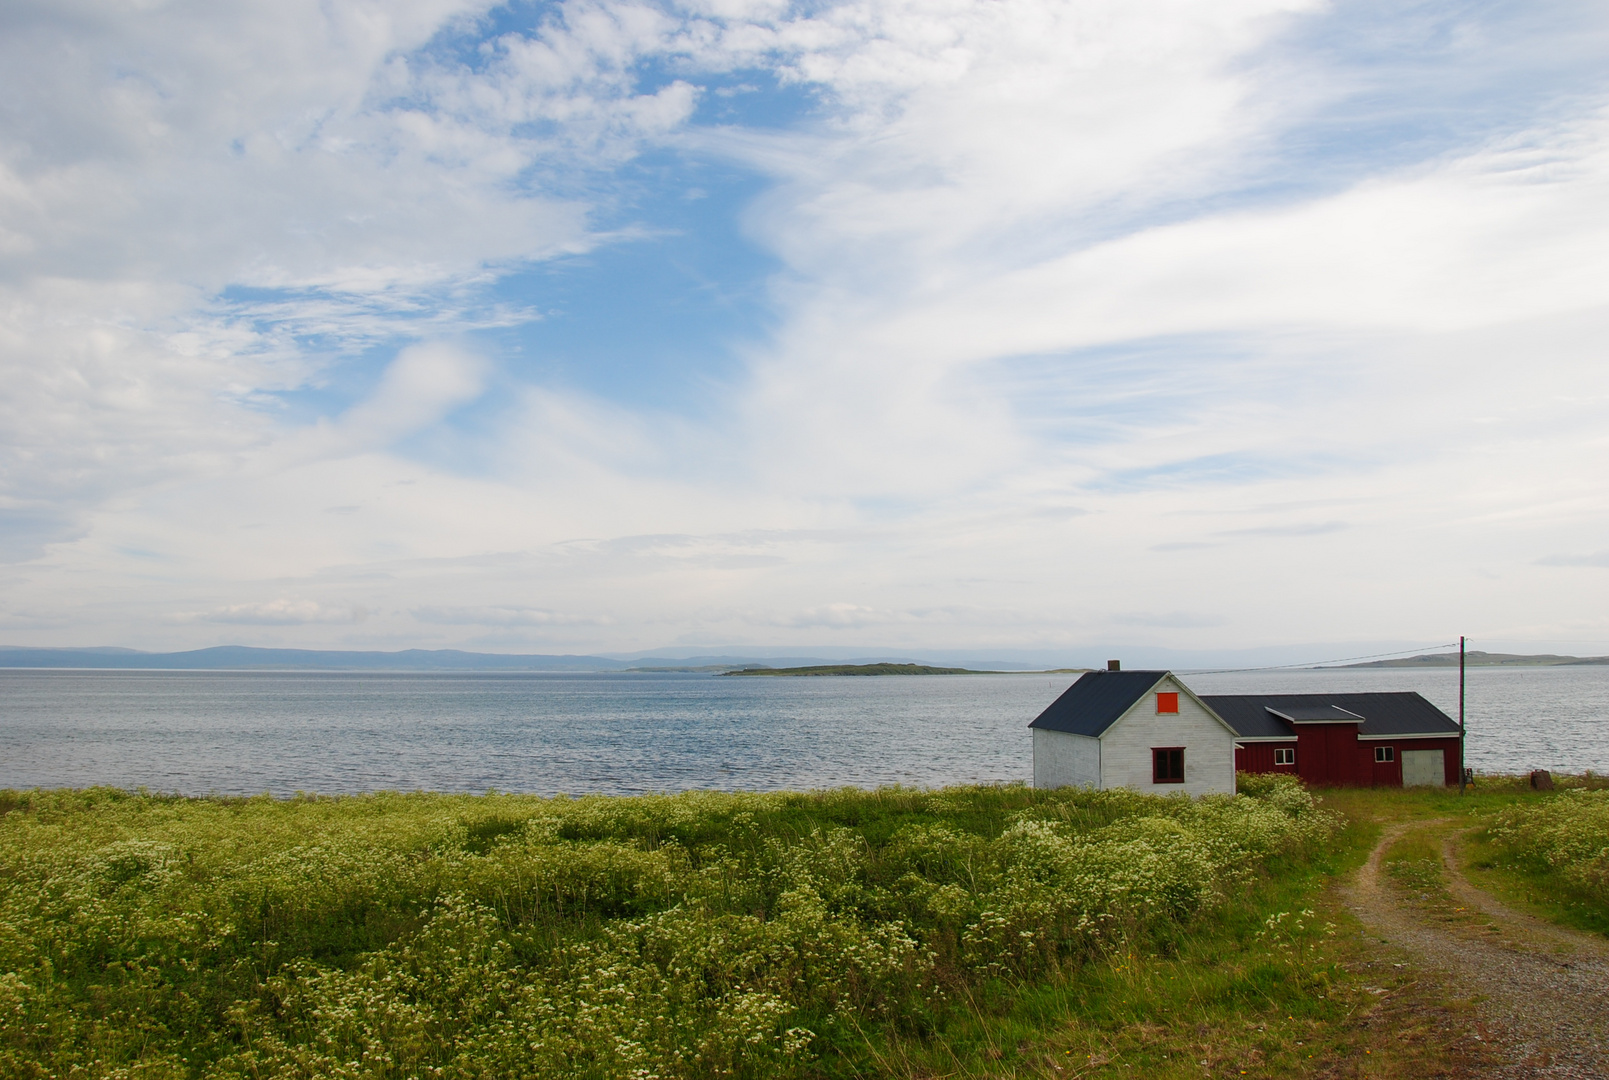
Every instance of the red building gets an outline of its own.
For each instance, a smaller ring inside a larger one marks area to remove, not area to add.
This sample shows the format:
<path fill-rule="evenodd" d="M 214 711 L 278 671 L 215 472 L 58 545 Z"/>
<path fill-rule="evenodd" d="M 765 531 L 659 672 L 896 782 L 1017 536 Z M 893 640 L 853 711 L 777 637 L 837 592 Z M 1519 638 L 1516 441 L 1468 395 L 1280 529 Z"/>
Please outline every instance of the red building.
<path fill-rule="evenodd" d="M 1274 772 L 1294 774 L 1313 786 L 1412 786 L 1457 785 L 1462 767 L 1459 725 L 1416 692 L 1391 693 L 1290 694 L 1280 695 L 1205 695 L 1201 699 L 1236 732 L 1236 770 L 1255 773 Z"/>

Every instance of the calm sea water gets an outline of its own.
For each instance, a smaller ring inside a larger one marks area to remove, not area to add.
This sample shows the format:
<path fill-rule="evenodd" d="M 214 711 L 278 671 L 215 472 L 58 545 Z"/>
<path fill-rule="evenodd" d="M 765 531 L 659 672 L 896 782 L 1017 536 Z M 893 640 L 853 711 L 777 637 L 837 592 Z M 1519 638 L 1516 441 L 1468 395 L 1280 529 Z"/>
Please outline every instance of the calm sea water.
<path fill-rule="evenodd" d="M 1070 683 L 1072 676 L 1016 675 L 849 678 L 728 678 L 675 674 L 118 672 L 0 670 L 0 788 L 112 786 L 192 793 L 233 794 L 404 790 L 631 793 L 706 788 L 755 790 L 892 784 L 922 785 L 1027 780 L 1032 776 L 1028 722 Z M 1480 771 L 1609 771 L 1609 672 L 1609 667 L 1471 670 L 1468 683 L 1469 761 Z M 1417 690 L 1456 717 L 1457 671 L 1372 670 L 1185 675 L 1197 693 Z"/>

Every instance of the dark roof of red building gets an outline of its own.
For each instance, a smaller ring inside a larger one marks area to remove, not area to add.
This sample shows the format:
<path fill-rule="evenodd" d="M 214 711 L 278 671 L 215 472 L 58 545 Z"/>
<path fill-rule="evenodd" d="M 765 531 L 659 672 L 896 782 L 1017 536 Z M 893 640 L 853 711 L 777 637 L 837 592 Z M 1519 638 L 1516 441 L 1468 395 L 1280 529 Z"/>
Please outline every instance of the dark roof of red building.
<path fill-rule="evenodd" d="M 1030 727 L 1098 738 L 1120 717 L 1169 673 L 1161 670 L 1137 671 L 1094 671 L 1085 673 L 1031 723 Z"/>
<path fill-rule="evenodd" d="M 1335 707 L 1364 718 L 1357 731 L 1361 737 L 1402 737 L 1456 734 L 1459 729 L 1456 722 L 1416 692 L 1288 694 L 1270 695 L 1204 695 L 1201 699 L 1219 715 L 1241 738 L 1296 738 L 1294 726 L 1270 710 L 1291 716 L 1319 718 L 1327 708 Z M 1336 722 L 1347 722 L 1347 717 L 1335 715 Z"/>
<path fill-rule="evenodd" d="M 1305 704 L 1298 706 L 1266 706 L 1268 711 L 1285 720 L 1296 723 L 1320 722 L 1324 723 L 1359 722 L 1365 718 L 1332 704 L 1313 705 Z"/>

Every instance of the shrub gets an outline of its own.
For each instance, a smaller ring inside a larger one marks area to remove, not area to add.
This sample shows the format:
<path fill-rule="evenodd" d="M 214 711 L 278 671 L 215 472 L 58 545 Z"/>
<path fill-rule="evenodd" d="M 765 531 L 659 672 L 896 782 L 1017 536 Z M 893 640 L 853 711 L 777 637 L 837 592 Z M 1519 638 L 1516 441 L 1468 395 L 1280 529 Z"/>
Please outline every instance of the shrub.
<path fill-rule="evenodd" d="M 1539 802 L 1521 804 L 1500 812 L 1487 834 L 1498 849 L 1512 859 L 1542 863 L 1601 904 L 1609 904 L 1609 790 L 1576 788 Z"/>
<path fill-rule="evenodd" d="M 0 1074 L 13 1075 L 268 1077 L 738 1076 L 787 1074 L 815 1055 L 857 1043 L 868 1024 L 919 1032 L 941 1022 L 949 1003 L 986 984 L 1038 980 L 1133 938 L 1178 927 L 1213 907 L 1269 855 L 1308 852 L 1335 827 L 1299 785 L 1282 778 L 1252 797 L 1154 798 L 1126 792 L 1040 791 L 1019 787 L 566 799 L 400 795 L 294 800 L 173 799 L 102 791 L 4 793 L 0 835 Z"/>

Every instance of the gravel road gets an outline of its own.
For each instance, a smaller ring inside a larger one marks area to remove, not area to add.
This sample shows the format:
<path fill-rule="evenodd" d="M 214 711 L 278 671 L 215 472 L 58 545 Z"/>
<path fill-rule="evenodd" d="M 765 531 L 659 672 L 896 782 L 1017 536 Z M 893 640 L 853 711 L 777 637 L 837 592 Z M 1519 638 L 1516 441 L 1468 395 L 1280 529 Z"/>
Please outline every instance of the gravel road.
<path fill-rule="evenodd" d="M 1386 850 L 1409 829 L 1432 828 L 1445 822 L 1411 822 L 1389 827 L 1344 896 L 1354 913 L 1374 935 L 1408 952 L 1417 964 L 1446 973 L 1453 985 L 1477 1001 L 1481 1035 L 1495 1045 L 1497 1063 L 1480 1073 L 1494 1078 L 1609 1079 L 1609 942 L 1583 935 L 1512 910 L 1475 887 L 1459 872 L 1453 836 L 1444 841 L 1443 862 L 1451 904 L 1425 893 L 1416 898 L 1386 880 L 1381 863 Z"/>

